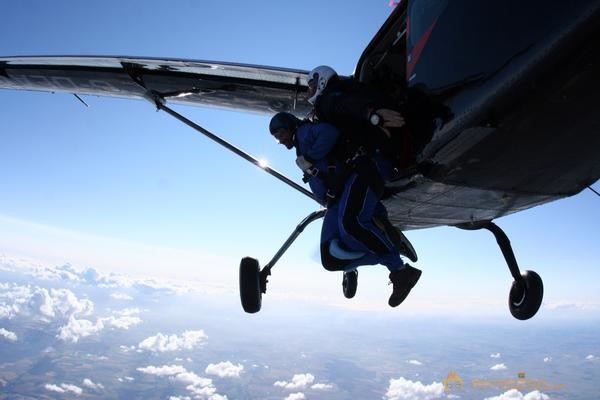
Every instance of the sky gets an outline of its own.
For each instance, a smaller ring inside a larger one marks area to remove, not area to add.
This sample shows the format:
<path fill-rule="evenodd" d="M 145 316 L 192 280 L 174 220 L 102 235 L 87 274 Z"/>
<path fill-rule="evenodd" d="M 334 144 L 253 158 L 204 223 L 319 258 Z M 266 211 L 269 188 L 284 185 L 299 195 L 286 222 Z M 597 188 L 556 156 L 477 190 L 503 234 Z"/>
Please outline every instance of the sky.
<path fill-rule="evenodd" d="M 511 317 L 506 302 L 512 279 L 492 235 L 485 231 L 470 232 L 447 227 L 406 232 L 418 252 L 422 279 L 402 306 L 392 309 L 386 304 L 390 291 L 385 267 L 361 267 L 356 298 L 347 301 L 341 293 L 341 274 L 327 272 L 320 266 L 318 252 L 320 221 L 309 226 L 275 267 L 259 314 L 244 314 L 238 296 L 239 259 L 252 255 L 265 265 L 301 219 L 317 208 L 313 202 L 145 102 L 84 96 L 88 109 L 71 95 L 0 90 L 0 394 L 84 398 L 237 399 L 247 398 L 300 399 L 382 398 L 387 400 L 457 398 L 443 391 L 441 380 L 452 367 L 465 382 L 482 377 L 508 379 L 525 370 L 528 377 L 566 385 L 564 391 L 458 391 L 463 399 L 587 399 L 596 395 L 600 357 L 597 331 L 600 324 L 600 251 L 598 229 L 600 198 L 590 191 L 496 220 L 509 236 L 522 269 L 535 269 L 545 281 L 544 305 L 534 318 L 523 323 Z M 391 11 L 387 0 L 278 2 L 258 1 L 118 1 L 89 2 L 5 1 L 0 22 L 0 55 L 117 55 L 214 60 L 304 69 L 327 63 L 343 74 L 351 74 L 364 47 Z M 274 143 L 267 130 L 269 116 L 178 106 L 177 110 L 299 182 L 294 153 Z"/>
<path fill-rule="evenodd" d="M 61 265 L 67 263 L 84 268 L 237 287 L 237 271 L 240 258 L 251 255 L 265 265 L 301 219 L 317 208 L 316 204 L 143 101 L 84 97 L 89 109 L 71 95 L 0 90 L 0 178 L 0 255 L 4 263 L 31 265 Z M 306 69 L 326 63 L 345 75 L 351 74 L 364 48 L 392 10 L 387 1 L 270 2 L 218 1 L 108 1 L 97 3 L 74 1 L 10 1 L 3 5 L 0 56 L 33 55 L 122 55 L 223 61 Z M 301 236 L 274 269 L 265 303 L 267 313 L 270 294 L 299 299 L 315 299 L 347 308 L 373 309 L 410 314 L 494 315 L 512 324 L 505 302 L 512 279 L 492 235 L 484 231 L 469 232 L 447 227 L 407 232 L 418 254 L 423 277 L 401 310 L 387 310 L 387 271 L 382 266 L 361 268 L 357 296 L 351 303 L 341 296 L 341 276 L 322 270 L 318 260 L 319 222 L 315 222 Z M 600 312 L 600 252 L 598 226 L 600 219 L 600 198 L 587 189 L 578 195 L 496 220 L 509 236 L 521 266 L 538 271 L 545 283 L 545 305 L 536 318 L 545 319 L 557 315 L 597 319 Z M 178 106 L 177 110 L 299 182 L 300 174 L 293 164 L 294 154 L 273 142 L 267 130 L 269 116 Z"/>

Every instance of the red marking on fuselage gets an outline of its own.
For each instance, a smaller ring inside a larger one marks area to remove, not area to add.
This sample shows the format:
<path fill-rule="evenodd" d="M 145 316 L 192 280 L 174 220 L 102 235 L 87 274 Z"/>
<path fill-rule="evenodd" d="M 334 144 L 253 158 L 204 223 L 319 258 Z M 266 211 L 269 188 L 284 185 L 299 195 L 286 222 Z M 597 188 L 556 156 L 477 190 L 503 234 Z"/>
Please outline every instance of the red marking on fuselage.
<path fill-rule="evenodd" d="M 424 48 L 437 22 L 437 17 L 429 27 L 418 40 L 411 52 L 410 62 L 408 62 L 407 69 L 407 75 L 406 77 L 408 81 L 415 67 L 416 63 L 417 63 Z"/>

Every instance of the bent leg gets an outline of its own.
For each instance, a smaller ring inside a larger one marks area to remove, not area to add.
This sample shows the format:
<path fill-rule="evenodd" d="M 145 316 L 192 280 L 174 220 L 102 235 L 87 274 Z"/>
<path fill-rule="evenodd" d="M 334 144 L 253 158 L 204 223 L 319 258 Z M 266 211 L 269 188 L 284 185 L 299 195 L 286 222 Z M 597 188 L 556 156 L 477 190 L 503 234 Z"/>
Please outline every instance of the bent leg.
<path fill-rule="evenodd" d="M 331 254 L 330 247 L 331 243 L 336 240 L 339 240 L 340 236 L 338 220 L 339 205 L 336 203 L 329 206 L 324 217 L 321 231 L 320 248 L 321 264 L 326 270 L 333 271 L 337 271 L 344 270 L 349 261 L 346 259 L 338 258 Z"/>
<path fill-rule="evenodd" d="M 391 271 L 402 268 L 404 264 L 394 244 L 388 239 L 383 230 L 376 226 L 373 220 L 374 215 L 385 212 L 375 189 L 370 185 L 364 174 L 354 173 L 349 179 L 340 198 L 338 218 L 341 242 L 350 249 L 361 251 L 372 254 L 377 260 L 367 259 L 353 262 L 352 264 L 363 265 L 378 263 L 384 265 Z M 359 261 L 366 264 L 358 264 Z"/>
<path fill-rule="evenodd" d="M 380 257 L 370 252 L 365 252 L 340 243 L 339 214 L 339 203 L 334 203 L 328 207 L 326 214 L 324 218 L 321 233 L 321 241 L 320 246 L 321 262 L 324 268 L 330 271 L 338 271 L 342 270 L 347 271 L 353 270 L 360 266 L 380 264 Z M 339 251 L 335 250 L 339 247 Z"/>
<path fill-rule="evenodd" d="M 371 252 L 380 255 L 387 254 L 394 251 L 394 245 L 387 238 L 384 232 L 375 225 L 373 221 L 373 217 L 379 206 L 379 199 L 376 193 L 370 186 L 364 177 L 356 173 L 351 175 L 342 193 L 340 200 L 340 210 L 338 220 L 342 242 L 354 249 Z"/>

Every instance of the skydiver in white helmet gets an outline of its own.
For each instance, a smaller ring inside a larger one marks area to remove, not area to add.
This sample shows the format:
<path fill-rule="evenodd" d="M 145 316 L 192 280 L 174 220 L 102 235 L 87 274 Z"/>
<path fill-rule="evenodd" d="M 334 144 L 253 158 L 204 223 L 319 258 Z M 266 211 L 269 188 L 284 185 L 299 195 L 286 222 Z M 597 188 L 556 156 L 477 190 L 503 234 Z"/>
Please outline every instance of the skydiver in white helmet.
<path fill-rule="evenodd" d="M 397 155 L 402 152 L 390 152 L 391 138 L 405 123 L 403 116 L 383 94 L 374 88 L 351 78 L 342 78 L 329 66 L 319 66 L 310 71 L 307 77 L 308 87 L 308 100 L 313 106 L 313 116 L 315 120 L 332 124 L 339 129 L 345 160 L 344 173 L 339 175 L 343 182 L 335 195 L 338 208 L 338 220 L 342 243 L 353 249 L 376 255 L 390 271 L 389 277 L 393 285 L 393 290 L 388 302 L 391 307 L 397 307 L 406 298 L 419 279 L 421 271 L 405 263 L 400 256 L 400 252 L 415 262 L 417 257 L 412 246 L 400 231 L 394 228 L 389 221 L 385 212 L 381 215 L 381 200 L 384 194 L 385 184 L 392 176 L 394 168 L 398 163 Z"/>

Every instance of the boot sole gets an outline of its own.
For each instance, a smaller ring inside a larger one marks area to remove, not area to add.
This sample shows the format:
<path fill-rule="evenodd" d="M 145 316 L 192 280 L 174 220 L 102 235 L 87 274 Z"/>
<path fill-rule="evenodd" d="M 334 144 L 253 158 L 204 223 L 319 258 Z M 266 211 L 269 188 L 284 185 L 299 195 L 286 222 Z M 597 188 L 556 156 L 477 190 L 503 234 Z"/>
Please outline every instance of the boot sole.
<path fill-rule="evenodd" d="M 388 302 L 389 306 L 394 308 L 395 307 L 399 306 L 406 298 L 410 293 L 412 289 L 416 284 L 420 278 L 422 271 L 415 269 L 416 271 L 412 279 L 410 280 L 408 288 L 406 289 L 404 294 L 399 297 L 399 300 L 397 304 L 391 302 L 391 298 Z"/>

